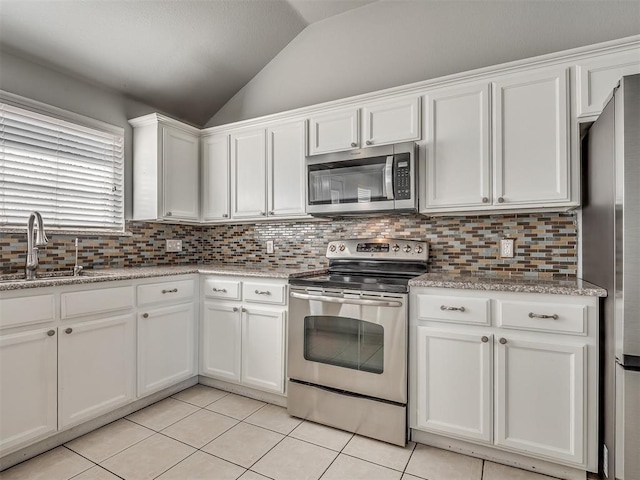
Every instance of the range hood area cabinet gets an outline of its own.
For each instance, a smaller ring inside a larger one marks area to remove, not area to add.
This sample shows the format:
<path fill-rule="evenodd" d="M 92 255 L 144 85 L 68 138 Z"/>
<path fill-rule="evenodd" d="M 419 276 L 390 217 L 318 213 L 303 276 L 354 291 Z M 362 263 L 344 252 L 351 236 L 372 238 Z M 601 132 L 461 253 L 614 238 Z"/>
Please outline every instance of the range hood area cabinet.
<path fill-rule="evenodd" d="M 133 119 L 128 121 L 133 127 L 133 220 L 155 220 L 177 222 L 198 222 L 200 218 L 199 173 L 199 144 L 200 130 L 156 113 Z"/>
<path fill-rule="evenodd" d="M 570 155 L 569 122 L 570 118 L 569 67 L 555 67 L 497 77 L 490 82 L 486 81 L 443 89 L 427 93 L 425 97 L 426 133 L 426 179 L 423 183 L 422 200 L 420 211 L 427 214 L 468 211 L 493 211 L 511 209 L 567 209 L 579 206 L 578 172 L 577 155 Z"/>
<path fill-rule="evenodd" d="M 419 96 L 415 95 L 375 102 L 366 103 L 361 107 L 343 108 L 311 116 L 308 120 L 309 124 L 309 155 L 315 155 L 404 142 L 419 140 L 421 136 L 420 119 L 420 108 L 421 100 Z"/>
<path fill-rule="evenodd" d="M 234 130 L 227 134 L 202 135 L 202 189 L 203 193 L 202 220 L 206 222 L 212 221 L 264 219 L 271 218 L 307 218 L 305 210 L 305 124 L 303 119 L 273 123 L 259 127 Z"/>

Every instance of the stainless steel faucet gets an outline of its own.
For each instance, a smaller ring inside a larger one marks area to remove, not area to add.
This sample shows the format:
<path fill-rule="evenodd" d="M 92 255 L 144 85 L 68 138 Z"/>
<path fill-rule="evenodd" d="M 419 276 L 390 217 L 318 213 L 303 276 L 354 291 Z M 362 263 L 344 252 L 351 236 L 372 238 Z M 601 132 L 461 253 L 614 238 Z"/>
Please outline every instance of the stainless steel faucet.
<path fill-rule="evenodd" d="M 49 242 L 45 232 L 42 218 L 39 212 L 35 211 L 29 215 L 27 230 L 27 254 L 25 268 L 25 278 L 28 280 L 32 280 L 36 278 L 36 272 L 38 265 L 38 247 L 46 245 Z M 37 222 L 38 228 L 36 233 L 35 244 L 33 239 L 34 231 L 34 222 Z"/>

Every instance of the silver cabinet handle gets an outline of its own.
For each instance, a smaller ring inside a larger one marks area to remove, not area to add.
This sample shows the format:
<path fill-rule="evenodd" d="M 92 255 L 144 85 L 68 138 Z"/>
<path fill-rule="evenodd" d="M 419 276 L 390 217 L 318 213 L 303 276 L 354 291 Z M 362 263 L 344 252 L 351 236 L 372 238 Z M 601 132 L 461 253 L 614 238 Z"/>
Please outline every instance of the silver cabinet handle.
<path fill-rule="evenodd" d="M 166 212 L 165 216 L 172 216 L 172 212 L 168 211 L 170 212 Z"/>
<path fill-rule="evenodd" d="M 242 313 L 243 312 L 247 312 L 246 308 L 242 307 L 244 308 L 241 308 Z"/>
<path fill-rule="evenodd" d="M 465 312 L 465 307 L 455 307 L 443 305 L 441 305 L 440 309 L 444 311 L 456 311 Z"/>
<path fill-rule="evenodd" d="M 233 307 L 233 312 L 237 312 L 238 310 L 238 308 L 237 307 Z"/>
<path fill-rule="evenodd" d="M 499 341 L 499 343 L 504 345 L 505 343 L 506 345 L 507 341 L 505 338 L 500 338 Z"/>
<path fill-rule="evenodd" d="M 225 213 L 221 216 L 224 218 L 228 218 L 229 215 L 226 213 Z"/>
<path fill-rule="evenodd" d="M 504 201 L 505 201 L 503 197 L 499 197 L 498 199 L 498 203 L 504 203 Z"/>
<path fill-rule="evenodd" d="M 228 291 L 224 288 L 220 289 L 213 287 L 212 290 L 214 292 L 225 293 Z"/>
<path fill-rule="evenodd" d="M 271 292 L 267 290 L 265 291 L 263 291 L 255 290 L 255 294 L 262 295 L 271 295 Z"/>
<path fill-rule="evenodd" d="M 383 301 L 363 299 L 348 298 L 327 296 L 321 295 L 303 294 L 295 292 L 291 292 L 290 295 L 292 298 L 296 298 L 304 300 L 309 300 L 320 301 L 330 303 L 350 304 L 357 305 L 377 306 L 394 307 L 400 307 L 403 305 L 401 301 Z"/>
<path fill-rule="evenodd" d="M 260 212 L 261 217 L 262 216 L 266 216 L 266 212 Z"/>
<path fill-rule="evenodd" d="M 482 200 L 483 203 L 488 203 L 489 201 L 488 197 L 483 197 Z"/>
<path fill-rule="evenodd" d="M 481 339 L 481 340 L 483 343 L 487 343 L 489 340 L 490 339 L 486 336 L 482 336 Z"/>
<path fill-rule="evenodd" d="M 53 330 L 49 330 L 47 333 L 48 336 L 54 336 L 55 334 L 55 330 L 51 329 Z"/>
<path fill-rule="evenodd" d="M 174 289 L 168 290 L 163 289 L 162 292 L 162 294 L 173 293 L 177 293 L 179 289 L 175 288 Z"/>
<path fill-rule="evenodd" d="M 374 143 L 370 140 L 368 140 L 364 143 L 366 143 L 366 145 L 371 145 Z"/>
<path fill-rule="evenodd" d="M 147 313 L 145 313 L 141 316 L 144 318 L 148 318 L 149 316 L 149 314 Z"/>
<path fill-rule="evenodd" d="M 65 333 L 67 334 L 71 334 L 73 331 L 73 329 L 71 328 L 67 328 L 66 330 L 65 328 Z"/>
<path fill-rule="evenodd" d="M 529 318 L 551 319 L 557 320 L 560 317 L 556 314 L 550 315 L 541 314 L 538 314 L 531 312 L 528 315 Z"/>
<path fill-rule="evenodd" d="M 275 212 L 273 211 L 269 211 L 269 215 L 275 215 Z"/>
<path fill-rule="evenodd" d="M 353 142 L 351 143 L 351 147 L 357 147 L 357 143 Z"/>

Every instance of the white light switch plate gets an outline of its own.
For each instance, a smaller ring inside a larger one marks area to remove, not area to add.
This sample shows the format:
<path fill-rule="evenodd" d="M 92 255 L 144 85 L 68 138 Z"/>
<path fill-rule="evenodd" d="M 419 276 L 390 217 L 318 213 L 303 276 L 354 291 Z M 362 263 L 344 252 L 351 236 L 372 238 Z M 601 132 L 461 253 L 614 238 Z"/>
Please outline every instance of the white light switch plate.
<path fill-rule="evenodd" d="M 266 248 L 267 254 L 273 254 L 274 252 L 274 244 L 273 240 L 268 240 L 266 243 Z"/>
<path fill-rule="evenodd" d="M 514 258 L 514 239 L 500 239 L 500 256 L 503 258 Z"/>
<path fill-rule="evenodd" d="M 166 241 L 165 239 L 166 245 L 165 251 L 168 252 L 181 252 L 182 250 L 182 240 L 171 240 L 167 239 Z"/>

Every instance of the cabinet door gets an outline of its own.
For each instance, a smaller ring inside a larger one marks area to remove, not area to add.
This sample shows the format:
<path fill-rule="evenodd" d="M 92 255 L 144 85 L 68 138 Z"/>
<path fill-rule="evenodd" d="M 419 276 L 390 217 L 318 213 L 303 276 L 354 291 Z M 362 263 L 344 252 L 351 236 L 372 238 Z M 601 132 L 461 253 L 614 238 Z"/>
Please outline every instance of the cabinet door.
<path fill-rule="evenodd" d="M 508 76 L 494 83 L 493 107 L 494 117 L 494 204 L 509 206 L 526 204 L 531 206 L 560 205 L 570 202 L 570 173 L 568 127 L 568 69 L 554 69 L 538 73 Z"/>
<path fill-rule="evenodd" d="M 0 451 L 6 451 L 31 442 L 57 430 L 57 358 L 57 341 L 55 329 L 43 329 L 0 337 L 0 377 L 2 381 L 0 392 Z"/>
<path fill-rule="evenodd" d="M 417 361 L 417 428 L 437 433 L 452 434 L 459 437 L 490 443 L 492 438 L 492 335 L 474 335 L 435 330 L 427 327 L 417 327 Z"/>
<path fill-rule="evenodd" d="M 363 116 L 363 147 L 382 145 L 420 139 L 420 97 L 410 97 L 391 101 L 381 102 L 365 106 L 362 110 Z"/>
<path fill-rule="evenodd" d="M 196 136 L 172 127 L 162 126 L 162 187 L 163 209 L 161 213 L 163 218 L 198 221 L 199 217 L 199 195 L 198 140 Z"/>
<path fill-rule="evenodd" d="M 142 313 L 138 315 L 138 337 L 137 341 L 138 349 L 138 397 L 157 391 L 195 375 L 195 361 L 194 308 L 192 303 L 180 305 L 155 309 Z"/>
<path fill-rule="evenodd" d="M 278 216 L 305 215 L 305 195 L 305 125 L 303 121 L 270 127 L 268 131 L 268 216 Z"/>
<path fill-rule="evenodd" d="M 606 99 L 618 83 L 622 76 L 640 73 L 640 51 L 636 49 L 635 51 L 604 55 L 580 62 L 576 69 L 578 116 L 597 115 L 601 113 Z"/>
<path fill-rule="evenodd" d="M 359 147 L 359 115 L 358 109 L 348 109 L 314 116 L 309 119 L 309 155 L 314 155 L 332 152 L 350 150 Z"/>
<path fill-rule="evenodd" d="M 279 309 L 262 309 L 251 307 L 245 307 L 242 314 L 242 383 L 253 387 L 278 393 L 284 393 L 285 368 L 285 310 Z"/>
<path fill-rule="evenodd" d="M 264 128 L 255 130 L 241 132 L 231 135 L 232 200 L 232 218 L 253 218 L 266 216 L 266 137 Z"/>
<path fill-rule="evenodd" d="M 584 460 L 584 428 L 585 420 L 584 369 L 586 354 L 586 345 L 565 345 L 546 342 L 535 342 L 510 336 L 502 338 L 497 342 L 496 369 L 496 429 L 495 444 L 523 452 L 538 454 L 550 458 L 582 464 Z"/>
<path fill-rule="evenodd" d="M 58 356 L 58 410 L 59 428 L 64 428 L 98 416 L 130 402 L 135 398 L 135 318 L 132 314 L 93 321 L 89 321 L 58 328 L 59 335 Z"/>
<path fill-rule="evenodd" d="M 241 376 L 240 368 L 241 362 L 241 314 L 239 306 L 219 303 L 208 302 L 203 304 L 202 329 L 202 337 L 201 374 L 229 381 L 240 382 Z"/>
<path fill-rule="evenodd" d="M 463 87 L 445 90 L 427 95 L 427 122 L 428 126 L 427 151 L 427 195 L 425 201 L 424 210 L 428 211 L 449 207 L 476 207 L 491 204 L 490 179 L 489 83 L 472 87 Z"/>
<path fill-rule="evenodd" d="M 207 221 L 224 220 L 229 218 L 230 212 L 230 197 L 229 193 L 230 179 L 229 156 L 229 139 L 227 135 L 205 137 L 202 141 L 202 220 Z"/>

